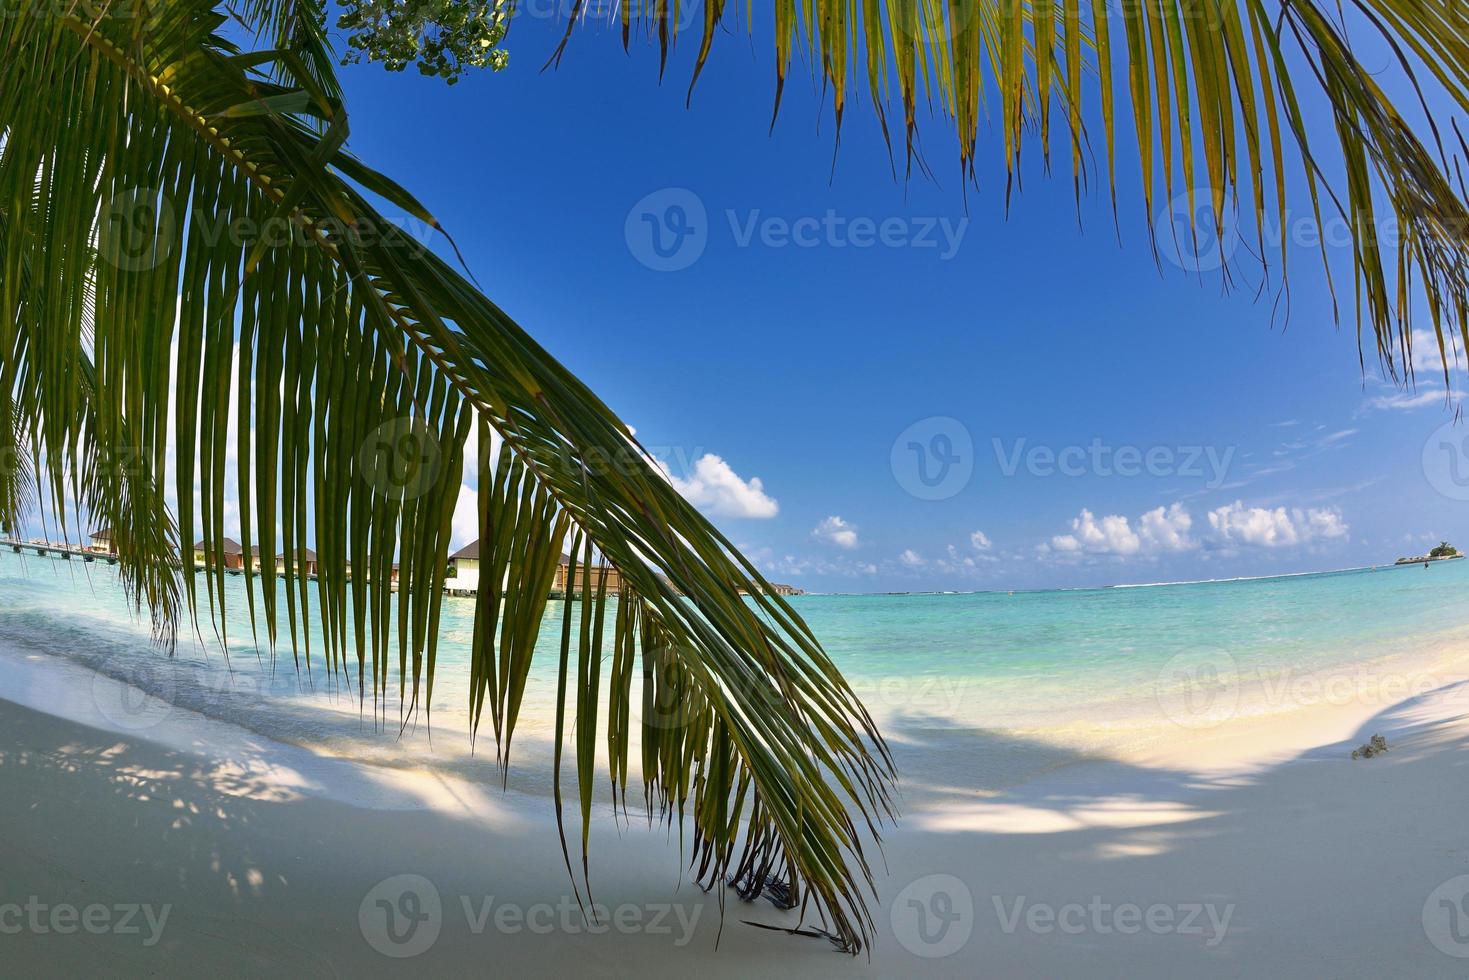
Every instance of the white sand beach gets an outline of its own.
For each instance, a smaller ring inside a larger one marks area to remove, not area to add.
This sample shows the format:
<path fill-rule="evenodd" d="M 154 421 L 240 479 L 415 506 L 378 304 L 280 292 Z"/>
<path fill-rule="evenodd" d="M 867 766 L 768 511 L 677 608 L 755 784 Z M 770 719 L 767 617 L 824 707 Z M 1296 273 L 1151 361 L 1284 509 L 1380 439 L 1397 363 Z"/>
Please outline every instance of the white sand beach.
<path fill-rule="evenodd" d="M 790 926 L 793 914 L 700 890 L 682 876 L 677 835 L 604 817 L 594 827 L 590 883 L 605 914 L 590 928 L 577 911 L 546 801 L 425 773 L 393 771 L 317 756 L 175 708 L 143 737 L 115 724 L 103 709 L 117 682 L 47 658 L 8 654 L 0 724 L 0 944 L 11 976 L 376 976 L 575 972 L 595 976 L 995 976 L 1460 975 L 1468 953 L 1469 858 L 1462 826 L 1469 794 L 1469 685 L 1459 681 L 1386 705 L 1362 699 L 1193 732 L 1145 760 L 1080 760 L 1010 789 L 988 789 L 955 768 L 950 784 L 905 781 L 902 821 L 885 836 L 870 958 L 839 955 L 822 940 L 753 928 L 745 920 Z M 1376 732 L 1388 738 L 1388 754 L 1353 762 L 1350 750 Z M 914 762 L 931 747 L 898 744 L 898 765 Z"/>

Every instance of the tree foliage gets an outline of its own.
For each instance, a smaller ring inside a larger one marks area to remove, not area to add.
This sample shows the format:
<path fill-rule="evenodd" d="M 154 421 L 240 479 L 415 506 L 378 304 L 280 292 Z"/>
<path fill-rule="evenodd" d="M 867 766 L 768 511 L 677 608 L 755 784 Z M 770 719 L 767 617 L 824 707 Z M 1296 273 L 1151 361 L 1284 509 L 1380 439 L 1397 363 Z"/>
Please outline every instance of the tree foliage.
<path fill-rule="evenodd" d="M 344 0 L 337 26 L 347 32 L 347 62 L 366 60 L 382 63 L 389 71 L 399 71 L 414 63 L 422 74 L 442 78 L 453 85 L 465 71 L 482 67 L 498 72 L 508 64 L 509 53 L 501 47 L 509 20 L 509 0 Z"/>
<path fill-rule="evenodd" d="M 1259 261 L 1262 291 L 1274 277 L 1279 299 L 1289 300 L 1288 235 L 1272 242 L 1266 230 L 1289 228 L 1292 215 L 1308 214 L 1317 230 L 1340 225 L 1348 237 L 1354 313 L 1362 350 L 1399 382 L 1413 379 L 1415 313 L 1425 312 L 1446 374 L 1456 348 L 1469 349 L 1469 214 L 1465 204 L 1465 137 L 1450 114 L 1469 109 L 1469 19 L 1460 0 L 1050 0 L 771 0 L 773 32 L 776 113 L 794 57 L 801 56 L 829 94 L 839 137 L 847 109 L 864 92 L 885 138 L 891 142 L 890 118 L 900 118 L 905 172 L 930 172 L 917 141 L 920 118 L 935 114 L 957 135 L 960 171 L 971 179 L 982 148 L 998 154 L 1007 168 L 1006 196 L 1019 185 L 1026 147 L 1038 148 L 1049 171 L 1053 149 L 1068 157 L 1077 192 L 1100 176 L 1091 161 L 1098 146 L 1105 154 L 1103 183 L 1117 201 L 1118 153 L 1130 120 L 1152 246 L 1178 250 L 1186 264 L 1231 271 L 1243 261 Z M 577 24 L 605 13 L 621 27 L 624 47 L 635 33 L 656 37 L 661 70 L 682 32 L 698 35 L 690 94 L 728 21 L 756 17 L 751 6 L 728 8 L 724 0 L 619 3 L 573 0 L 554 60 L 560 60 Z M 1353 29 L 1384 50 L 1386 63 L 1363 63 Z M 1324 231 L 1316 233 L 1332 295 L 1339 291 Z M 982 121 L 994 113 L 998 134 L 981 146 Z"/>
<path fill-rule="evenodd" d="M 702 515 L 680 496 L 621 420 L 454 266 L 377 211 L 376 199 L 434 229 L 439 224 L 410 193 L 344 150 L 348 127 L 319 13 L 310 3 L 251 3 L 239 12 L 261 43 L 241 50 L 227 14 L 210 0 L 120 1 L 101 14 L 80 9 L 0 19 L 0 455 L 0 525 L 19 525 L 33 506 L 61 516 L 63 536 L 78 533 L 71 519 L 112 527 L 124 583 L 166 641 L 185 614 L 226 634 L 224 564 L 181 576 L 180 543 L 198 534 L 205 554 L 221 554 L 228 500 L 238 503 L 243 548 L 284 554 L 284 578 L 244 576 L 253 632 L 273 652 L 286 648 L 300 670 L 330 670 L 385 713 L 395 703 L 402 724 L 428 716 L 453 510 L 466 471 L 476 473 L 484 568 L 473 634 L 469 712 L 475 729 L 491 728 L 506 766 L 528 679 L 558 558 L 567 551 L 594 585 L 561 606 L 555 730 L 555 811 L 563 829 L 563 775 L 580 821 L 582 891 L 589 894 L 588 828 L 602 759 L 619 805 L 639 786 L 649 815 L 691 830 L 691 870 L 704 883 L 801 906 L 848 951 L 871 939 L 871 873 L 864 853 L 891 812 L 892 761 L 868 714 L 796 612 Z M 432 466 L 402 466 L 390 454 L 433 448 Z M 296 560 L 314 536 L 315 579 Z M 607 566 L 619 571 L 620 596 L 604 587 Z"/>

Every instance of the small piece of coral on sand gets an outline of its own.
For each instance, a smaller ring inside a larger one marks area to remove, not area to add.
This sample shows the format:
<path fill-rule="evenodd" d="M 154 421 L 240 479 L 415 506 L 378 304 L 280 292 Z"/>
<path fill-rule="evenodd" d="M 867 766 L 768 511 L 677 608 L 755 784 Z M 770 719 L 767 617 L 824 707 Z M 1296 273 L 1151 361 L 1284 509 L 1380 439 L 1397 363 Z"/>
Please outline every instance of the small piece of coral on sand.
<path fill-rule="evenodd" d="M 1352 751 L 1351 758 L 1355 760 L 1361 758 L 1370 758 L 1388 751 L 1387 741 L 1382 735 L 1374 734 L 1367 743 Z"/>

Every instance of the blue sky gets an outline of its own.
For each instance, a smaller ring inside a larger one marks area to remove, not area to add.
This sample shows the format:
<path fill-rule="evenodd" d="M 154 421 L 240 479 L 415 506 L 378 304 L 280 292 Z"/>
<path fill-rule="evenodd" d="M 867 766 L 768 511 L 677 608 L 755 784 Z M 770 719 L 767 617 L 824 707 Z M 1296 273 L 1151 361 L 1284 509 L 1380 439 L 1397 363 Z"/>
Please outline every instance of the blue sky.
<path fill-rule="evenodd" d="M 924 122 L 924 149 L 938 179 L 893 180 L 880 134 L 865 103 L 849 113 L 834 171 L 832 126 L 817 89 L 796 73 L 774 132 L 767 136 L 774 76 L 763 38 L 725 35 L 686 110 L 687 44 L 660 88 L 654 49 L 623 53 L 614 35 L 593 27 L 576 36 L 559 70 L 539 71 L 555 25 L 522 19 L 510 34 L 511 68 L 454 85 L 366 66 L 344 70 L 355 152 L 406 183 L 450 229 L 484 289 L 623 415 L 681 485 L 770 575 L 816 590 L 1023 588 L 1253 575 L 1378 563 L 1465 535 L 1464 427 L 1430 438 L 1451 416 L 1431 372 L 1407 396 L 1360 372 L 1353 324 L 1336 329 L 1313 241 L 1297 249 L 1288 320 L 1270 292 L 1257 299 L 1253 270 L 1227 294 L 1216 271 L 1195 274 L 1150 256 L 1134 159 L 1119 154 L 1119 229 L 1104 192 L 1085 195 L 1078 214 L 1065 157 L 1048 180 L 1032 160 L 1007 218 L 999 152 L 982 147 L 978 189 L 960 182 L 953 140 L 938 117 Z M 923 488 L 911 442 L 920 444 L 932 479 L 949 458 L 948 486 Z"/>
<path fill-rule="evenodd" d="M 539 71 L 563 22 L 523 15 L 510 32 L 508 70 L 468 75 L 457 85 L 368 65 L 343 68 L 355 153 L 411 188 L 450 230 L 483 289 L 606 400 L 665 466 L 672 481 L 773 578 L 820 592 L 1049 588 L 1283 573 L 1383 563 L 1446 539 L 1469 542 L 1469 425 L 1453 425 L 1433 342 L 1418 336 L 1419 386 L 1396 390 L 1359 365 L 1354 323 L 1335 326 L 1307 202 L 1297 195 L 1287 222 L 1293 277 L 1288 303 L 1266 288 L 1236 235 L 1234 289 L 1225 291 L 1219 271 L 1152 254 L 1126 113 L 1119 103 L 1117 224 L 1104 187 L 1074 198 L 1067 150 L 1048 179 L 1032 149 L 1007 215 L 1003 164 L 993 127 L 982 128 L 977 187 L 959 180 L 956 139 L 939 116 L 922 120 L 922 148 L 936 178 L 896 179 L 865 94 L 850 110 L 834 166 L 831 112 L 800 65 L 793 66 L 779 123 L 769 132 L 774 72 L 765 31 L 747 39 L 741 22 L 721 38 L 687 109 L 684 105 L 693 43 L 676 49 L 661 87 L 654 47 L 623 53 L 618 36 L 590 23 L 575 36 L 559 70 Z M 1349 255 L 1331 222 L 1324 230 L 1345 302 L 1351 304 Z M 474 494 L 460 491 L 454 544 L 474 537 Z M 226 534 L 238 535 L 238 509 L 227 499 Z M 1462 355 L 1452 388 L 1465 388 Z"/>

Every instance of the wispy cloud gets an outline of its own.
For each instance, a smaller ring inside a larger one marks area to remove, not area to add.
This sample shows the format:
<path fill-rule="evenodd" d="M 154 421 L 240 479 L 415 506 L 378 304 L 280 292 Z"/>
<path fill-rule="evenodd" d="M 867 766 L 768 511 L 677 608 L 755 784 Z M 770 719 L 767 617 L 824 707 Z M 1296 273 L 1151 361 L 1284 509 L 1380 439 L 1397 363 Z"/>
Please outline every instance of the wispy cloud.
<path fill-rule="evenodd" d="M 1465 369 L 1465 358 L 1453 333 L 1445 333 L 1447 348 L 1441 351 L 1436 334 L 1426 329 L 1416 329 L 1410 333 L 1410 344 L 1413 382 L 1396 385 L 1386 381 L 1377 382 L 1381 393 L 1369 397 L 1362 405 L 1362 412 L 1386 411 L 1391 412 L 1411 411 L 1433 407 L 1446 408 L 1461 400 L 1465 381 L 1469 379 Z M 1445 353 L 1449 361 L 1446 373 L 1444 361 Z"/>
<path fill-rule="evenodd" d="M 810 533 L 813 538 L 826 544 L 846 550 L 853 550 L 859 545 L 858 528 L 841 517 L 834 515 L 826 518 Z"/>

